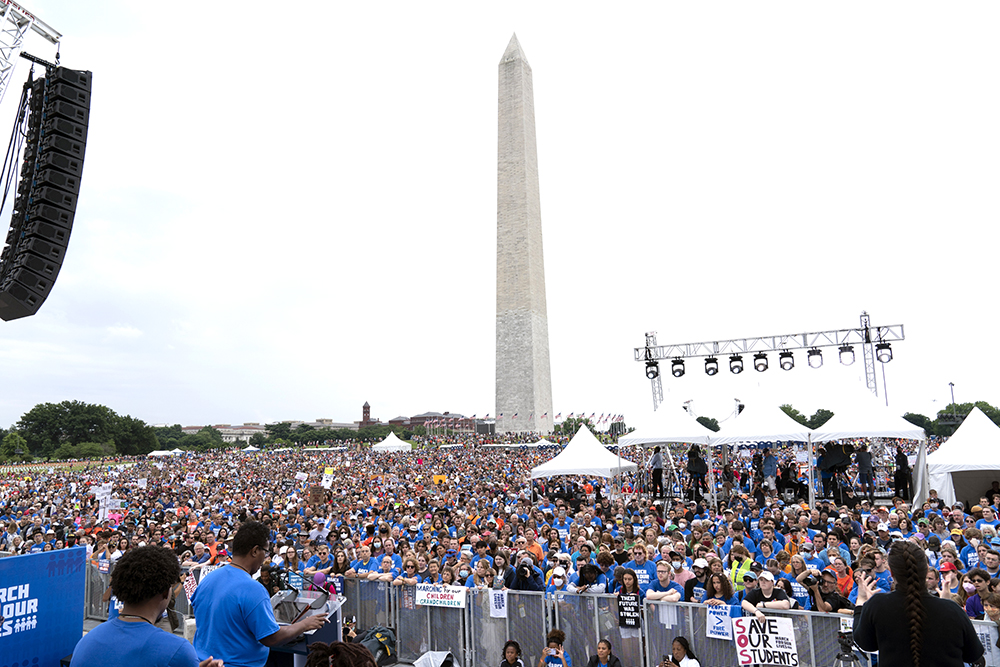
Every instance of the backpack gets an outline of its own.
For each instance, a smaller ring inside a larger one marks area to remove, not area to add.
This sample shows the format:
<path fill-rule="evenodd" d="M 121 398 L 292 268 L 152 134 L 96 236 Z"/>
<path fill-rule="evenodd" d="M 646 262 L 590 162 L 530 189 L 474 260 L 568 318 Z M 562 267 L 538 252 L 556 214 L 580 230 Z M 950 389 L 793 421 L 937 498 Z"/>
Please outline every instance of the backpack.
<path fill-rule="evenodd" d="M 356 641 L 364 646 L 370 651 L 379 667 L 396 662 L 395 654 L 396 648 L 396 636 L 392 630 L 383 626 L 374 626 Z"/>

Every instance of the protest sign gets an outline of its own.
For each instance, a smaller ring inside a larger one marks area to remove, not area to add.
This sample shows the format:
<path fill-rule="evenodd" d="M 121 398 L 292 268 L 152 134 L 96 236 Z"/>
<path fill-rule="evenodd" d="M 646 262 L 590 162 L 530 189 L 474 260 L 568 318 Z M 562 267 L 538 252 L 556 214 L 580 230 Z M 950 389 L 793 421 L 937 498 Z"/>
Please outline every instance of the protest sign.
<path fill-rule="evenodd" d="M 445 475 L 441 475 L 435 474 L 433 477 L 433 483 L 436 485 L 443 484 L 447 482 L 447 478 Z"/>
<path fill-rule="evenodd" d="M 189 486 L 193 486 L 196 480 L 196 472 L 187 472 L 185 479 L 185 485 Z"/>
<path fill-rule="evenodd" d="M 138 487 L 138 488 L 143 489 L 147 488 L 147 478 L 139 478 L 137 483 Z"/>
<path fill-rule="evenodd" d="M 735 637 L 739 665 L 785 665 L 797 667 L 799 663 L 791 618 L 767 617 L 761 622 L 755 617 L 732 618 L 733 633 Z"/>
<path fill-rule="evenodd" d="M 324 475 L 331 475 L 331 477 L 334 473 L 334 468 L 330 467 L 326 467 L 324 470 Z"/>
<path fill-rule="evenodd" d="M 638 628 L 640 625 L 640 611 L 641 603 L 639 594 L 624 594 L 617 597 L 618 603 L 619 626 L 629 628 Z"/>
<path fill-rule="evenodd" d="M 727 605 L 707 606 L 706 633 L 705 637 L 728 640 L 733 640 L 731 613 L 731 607 Z"/>
<path fill-rule="evenodd" d="M 310 505 L 322 505 L 325 501 L 325 489 L 321 486 L 311 486 L 309 490 L 309 501 Z"/>
<path fill-rule="evenodd" d="M 296 480 L 301 481 L 306 481 L 308 478 L 308 473 L 304 472 L 297 472 L 294 477 Z"/>
<path fill-rule="evenodd" d="M 507 590 L 503 590 L 489 589 L 490 603 L 490 618 L 507 618 Z"/>
<path fill-rule="evenodd" d="M 465 608 L 467 587 L 429 584 L 417 584 L 416 589 L 416 605 Z"/>
<path fill-rule="evenodd" d="M 321 485 L 324 489 L 328 489 L 328 490 L 332 488 L 333 478 L 333 474 L 324 474 L 321 481 Z"/>

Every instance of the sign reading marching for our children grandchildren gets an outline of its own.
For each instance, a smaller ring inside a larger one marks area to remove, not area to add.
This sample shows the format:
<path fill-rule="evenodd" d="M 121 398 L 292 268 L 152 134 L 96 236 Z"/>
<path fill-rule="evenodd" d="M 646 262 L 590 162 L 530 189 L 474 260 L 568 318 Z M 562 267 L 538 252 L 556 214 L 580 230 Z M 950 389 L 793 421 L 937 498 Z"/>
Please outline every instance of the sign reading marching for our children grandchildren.
<path fill-rule="evenodd" d="M 72 653 L 82 636 L 84 603 L 86 550 L 82 548 L 70 548 L 0 559 L 0 614 L 2 621 L 0 628 L 0 663 L 16 665 L 57 665 L 62 658 Z"/>
<path fill-rule="evenodd" d="M 417 584 L 416 589 L 416 605 L 421 606 L 432 606 L 465 608 L 467 587 L 430 584 Z"/>

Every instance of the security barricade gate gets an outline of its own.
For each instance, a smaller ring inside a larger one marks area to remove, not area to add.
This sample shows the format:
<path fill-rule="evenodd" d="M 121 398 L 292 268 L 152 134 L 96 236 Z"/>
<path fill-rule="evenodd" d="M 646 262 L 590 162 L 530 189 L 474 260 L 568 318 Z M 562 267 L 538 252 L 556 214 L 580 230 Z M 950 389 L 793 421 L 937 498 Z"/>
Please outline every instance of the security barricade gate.
<path fill-rule="evenodd" d="M 356 627 L 362 631 L 377 625 L 388 627 L 392 625 L 391 589 L 395 588 L 388 583 L 355 579 L 345 579 L 343 592 L 347 599 L 342 609 L 343 618 L 356 617 Z"/>
<path fill-rule="evenodd" d="M 469 605 L 467 598 L 465 608 L 453 607 L 421 606 L 416 605 L 416 591 L 414 586 L 393 586 L 393 597 L 395 598 L 396 624 L 395 632 L 399 649 L 399 660 L 403 662 L 413 662 L 426 651 L 451 651 L 457 664 L 466 665 L 468 659 L 466 655 Z M 361 582 L 362 587 L 376 582 Z M 359 629 L 365 629 L 359 620 Z"/>
<path fill-rule="evenodd" d="M 547 618 L 548 608 L 544 594 L 540 592 L 506 591 L 505 617 L 492 617 L 491 612 L 491 596 L 496 592 L 489 589 L 470 589 L 468 603 L 468 625 L 470 632 L 468 667 L 495 667 L 502 659 L 502 648 L 507 639 L 516 639 L 522 647 L 524 664 L 533 667 L 538 663 L 549 626 Z"/>

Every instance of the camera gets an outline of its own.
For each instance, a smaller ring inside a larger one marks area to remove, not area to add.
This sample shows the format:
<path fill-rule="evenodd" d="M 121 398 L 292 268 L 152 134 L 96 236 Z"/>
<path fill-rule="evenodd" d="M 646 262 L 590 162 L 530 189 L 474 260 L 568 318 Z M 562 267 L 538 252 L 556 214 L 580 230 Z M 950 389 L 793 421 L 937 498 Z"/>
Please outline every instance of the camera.
<path fill-rule="evenodd" d="M 531 568 L 526 564 L 520 564 L 516 571 L 517 576 L 523 578 L 530 578 L 531 574 Z"/>
<path fill-rule="evenodd" d="M 815 576 L 810 574 L 803 578 L 802 584 L 808 588 L 812 588 L 818 584 L 818 580 Z"/>

